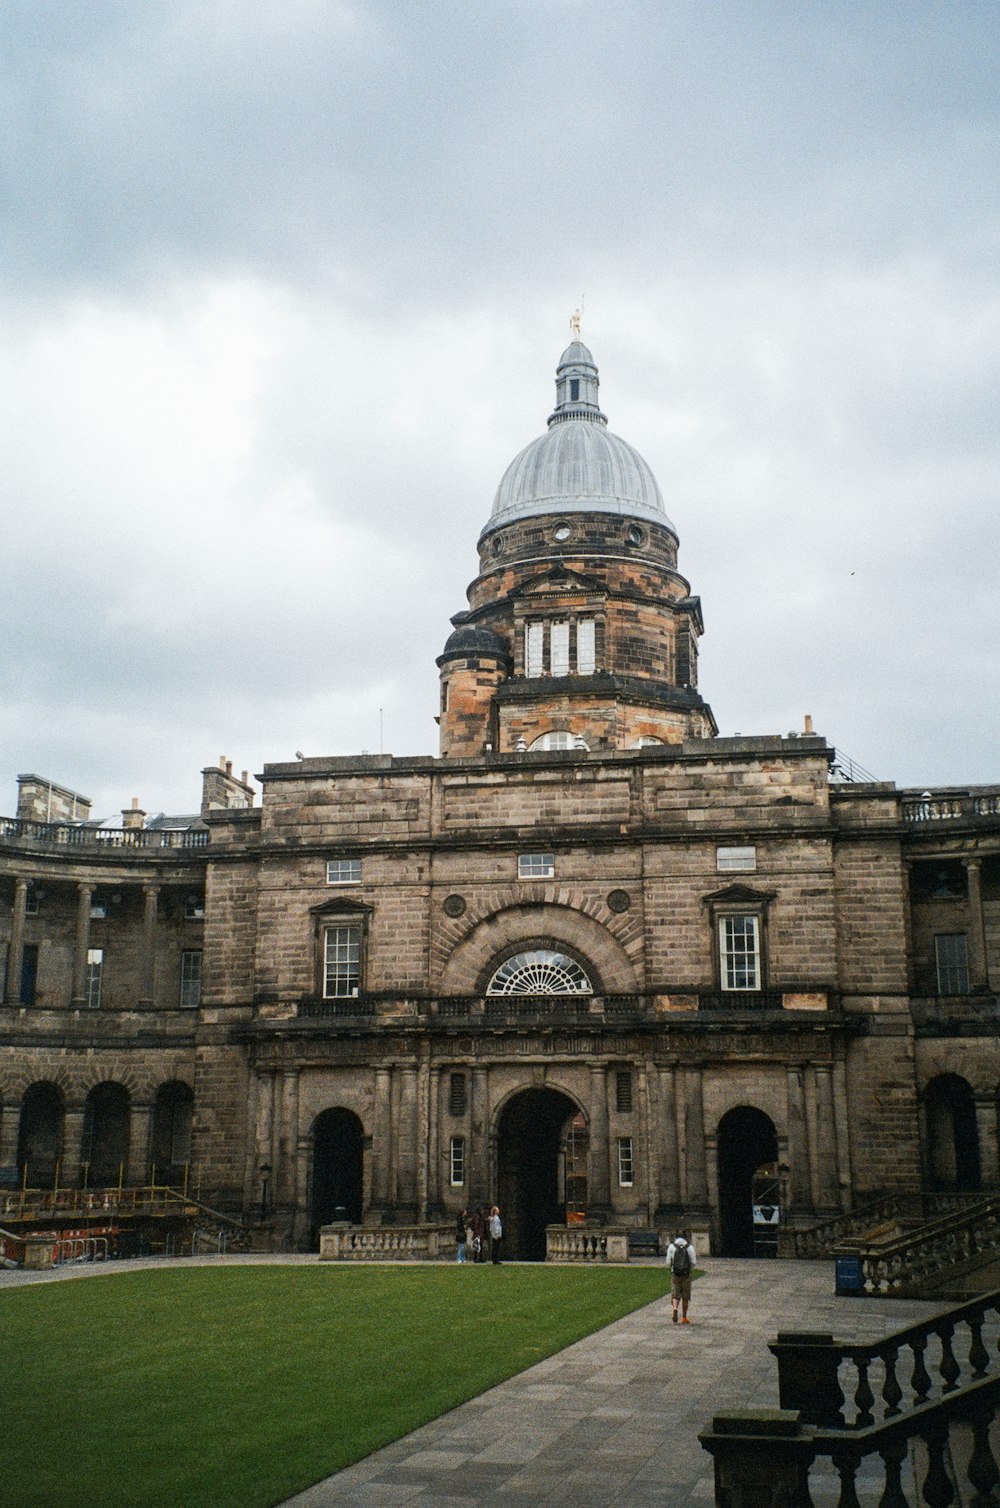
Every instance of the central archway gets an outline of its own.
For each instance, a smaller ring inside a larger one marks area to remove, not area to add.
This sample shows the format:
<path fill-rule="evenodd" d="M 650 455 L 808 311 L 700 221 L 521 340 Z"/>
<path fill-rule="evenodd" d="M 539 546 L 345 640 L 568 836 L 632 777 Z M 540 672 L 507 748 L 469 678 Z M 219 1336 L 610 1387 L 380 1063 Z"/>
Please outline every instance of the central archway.
<path fill-rule="evenodd" d="M 724 1115 L 718 1126 L 718 1170 L 721 1255 L 733 1257 L 750 1257 L 754 1256 L 753 1183 L 755 1174 L 767 1167 L 775 1168 L 778 1155 L 777 1137 L 774 1124 L 764 1112 L 749 1106 L 740 1106 Z"/>
<path fill-rule="evenodd" d="M 315 1121 L 313 1131 L 312 1219 L 314 1244 L 318 1241 L 319 1227 L 334 1221 L 361 1222 L 363 1202 L 363 1128 L 360 1119 L 352 1112 L 343 1108 L 334 1108 L 322 1112 Z"/>
<path fill-rule="evenodd" d="M 517 1260 L 544 1261 L 546 1252 L 546 1225 L 565 1221 L 568 1202 L 574 1212 L 586 1211 L 586 1122 L 577 1104 L 561 1091 L 544 1088 L 524 1090 L 514 1095 L 501 1112 L 497 1132 L 498 1199 L 504 1215 L 506 1254 Z"/>

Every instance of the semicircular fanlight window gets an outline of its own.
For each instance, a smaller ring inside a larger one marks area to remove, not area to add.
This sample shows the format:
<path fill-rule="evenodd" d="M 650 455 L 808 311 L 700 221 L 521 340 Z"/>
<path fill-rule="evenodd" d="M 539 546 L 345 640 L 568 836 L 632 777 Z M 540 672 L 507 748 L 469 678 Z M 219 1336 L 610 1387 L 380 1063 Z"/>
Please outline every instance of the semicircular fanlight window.
<path fill-rule="evenodd" d="M 487 988 L 487 995 L 518 995 L 591 994 L 592 990 L 591 982 L 584 971 L 571 957 L 553 950 L 539 949 L 519 953 L 507 959 L 495 972 Z"/>

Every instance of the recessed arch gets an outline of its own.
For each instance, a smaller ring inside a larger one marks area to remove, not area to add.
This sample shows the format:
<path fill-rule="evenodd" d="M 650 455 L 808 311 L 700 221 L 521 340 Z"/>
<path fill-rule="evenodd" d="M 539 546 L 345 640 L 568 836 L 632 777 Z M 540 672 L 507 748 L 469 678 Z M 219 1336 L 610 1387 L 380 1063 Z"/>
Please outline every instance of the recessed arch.
<path fill-rule="evenodd" d="M 62 1090 L 52 1081 L 40 1081 L 30 1085 L 23 1094 L 20 1113 L 17 1158 L 21 1178 L 29 1187 L 44 1188 L 54 1187 L 62 1153 L 64 1128 L 65 1104 Z"/>
<path fill-rule="evenodd" d="M 740 1105 L 728 1111 L 719 1121 L 717 1146 L 721 1255 L 747 1258 L 754 1255 L 754 1179 L 766 1169 L 771 1169 L 776 1178 L 778 1146 L 775 1124 L 767 1114 L 754 1106 Z"/>
<path fill-rule="evenodd" d="M 593 985 L 586 965 L 563 950 L 550 948 L 543 943 L 536 946 L 521 947 L 506 951 L 506 956 L 494 960 L 482 985 L 483 993 L 492 996 L 517 995 L 564 995 L 587 996 L 593 993 Z"/>
<path fill-rule="evenodd" d="M 930 1080 L 924 1092 L 924 1103 L 927 1133 L 928 1171 L 932 1187 L 942 1190 L 975 1190 L 981 1186 L 981 1161 L 974 1092 L 968 1080 L 956 1073 L 944 1073 Z"/>
<path fill-rule="evenodd" d="M 183 1081 L 173 1080 L 159 1085 L 153 1104 L 150 1151 L 151 1172 L 158 1183 L 175 1184 L 182 1183 L 190 1163 L 194 1096 L 191 1087 Z"/>
<path fill-rule="evenodd" d="M 341 1106 L 323 1110 L 315 1119 L 312 1129 L 312 1186 L 311 1211 L 314 1242 L 318 1242 L 320 1226 L 336 1221 L 361 1222 L 363 1207 L 363 1171 L 364 1131 L 361 1119 L 353 1112 Z"/>
<path fill-rule="evenodd" d="M 81 1149 L 81 1186 L 95 1188 L 108 1187 L 124 1179 L 129 1153 L 131 1102 L 128 1090 L 120 1083 L 106 1081 L 94 1086 L 85 1100 Z"/>
<path fill-rule="evenodd" d="M 605 924 L 574 907 L 541 901 L 503 905 L 487 916 L 473 919 L 466 936 L 454 946 L 441 973 L 441 993 L 470 995 L 482 992 L 500 962 L 522 949 L 545 948 L 566 953 L 583 967 L 596 993 L 627 994 L 638 989 L 635 969 L 623 944 Z M 641 934 L 637 934 L 637 946 L 641 947 Z M 634 931 L 634 926 L 626 920 L 625 926 Z"/>
<path fill-rule="evenodd" d="M 505 1252 L 514 1259 L 540 1261 L 546 1258 L 546 1225 L 565 1222 L 568 1214 L 586 1214 L 589 1129 L 583 1108 L 566 1091 L 548 1085 L 540 1088 L 522 1088 L 511 1093 L 501 1105 L 496 1116 L 497 1177 L 498 1199 L 505 1224 Z"/>

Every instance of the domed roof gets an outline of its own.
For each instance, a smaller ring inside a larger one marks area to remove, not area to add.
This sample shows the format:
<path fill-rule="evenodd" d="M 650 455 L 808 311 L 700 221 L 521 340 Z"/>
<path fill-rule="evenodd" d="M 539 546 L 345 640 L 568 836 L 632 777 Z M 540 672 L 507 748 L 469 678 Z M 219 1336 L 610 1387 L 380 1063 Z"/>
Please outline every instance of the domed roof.
<path fill-rule="evenodd" d="M 470 656 L 483 655 L 504 660 L 509 659 L 509 652 L 503 639 L 495 632 L 487 627 L 464 622 L 454 629 L 447 639 L 442 655 L 436 660 L 439 665 L 447 659 Z"/>
<path fill-rule="evenodd" d="M 482 537 L 515 520 L 544 514 L 574 512 L 608 513 L 647 519 L 673 530 L 656 481 L 648 465 L 631 445 L 607 429 L 607 419 L 598 406 L 598 369 L 587 346 L 575 339 L 561 355 L 556 374 L 557 404 L 548 421 L 548 431 L 530 443 L 512 460 L 501 481 Z"/>

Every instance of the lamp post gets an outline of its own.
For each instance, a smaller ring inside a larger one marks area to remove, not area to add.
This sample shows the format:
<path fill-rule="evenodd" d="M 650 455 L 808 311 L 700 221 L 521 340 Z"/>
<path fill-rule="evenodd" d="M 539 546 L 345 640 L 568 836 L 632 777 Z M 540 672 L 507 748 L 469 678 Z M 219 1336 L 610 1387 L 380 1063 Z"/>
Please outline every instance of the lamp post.
<path fill-rule="evenodd" d="M 262 1162 L 259 1169 L 261 1186 L 260 1217 L 262 1221 L 267 1219 L 269 1202 L 269 1183 L 273 1165 L 267 1162 Z"/>

